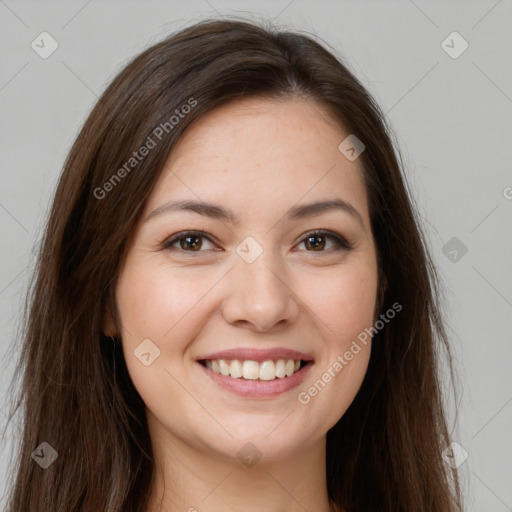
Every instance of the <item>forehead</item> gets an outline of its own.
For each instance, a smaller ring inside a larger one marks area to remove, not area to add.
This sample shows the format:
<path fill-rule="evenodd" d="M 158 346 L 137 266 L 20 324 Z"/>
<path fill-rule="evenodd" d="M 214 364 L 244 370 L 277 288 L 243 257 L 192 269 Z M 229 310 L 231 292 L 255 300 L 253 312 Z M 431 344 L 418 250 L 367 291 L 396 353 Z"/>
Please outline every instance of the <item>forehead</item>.
<path fill-rule="evenodd" d="M 229 203 L 230 209 L 242 213 L 262 215 L 262 209 L 287 210 L 295 204 L 321 199 L 339 197 L 351 202 L 367 219 L 367 202 L 362 165 L 358 160 L 350 161 L 339 151 L 338 146 L 349 134 L 318 104 L 305 99 L 283 100 L 252 98 L 228 103 L 209 112 L 200 118 L 185 131 L 172 150 L 148 204 L 147 210 L 157 207 L 163 202 L 173 199 L 200 199 L 217 203 Z"/>

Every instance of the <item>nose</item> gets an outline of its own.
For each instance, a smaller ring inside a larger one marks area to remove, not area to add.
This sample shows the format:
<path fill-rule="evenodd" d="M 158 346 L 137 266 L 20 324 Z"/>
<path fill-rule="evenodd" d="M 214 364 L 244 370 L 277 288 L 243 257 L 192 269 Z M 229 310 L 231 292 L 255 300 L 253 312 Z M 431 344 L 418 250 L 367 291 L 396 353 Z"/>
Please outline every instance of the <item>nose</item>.
<path fill-rule="evenodd" d="M 226 297 L 222 304 L 222 315 L 227 322 L 238 327 L 246 327 L 258 332 L 269 331 L 276 327 L 295 323 L 298 318 L 300 301 L 287 282 L 286 270 L 268 255 L 265 251 L 260 257 L 251 263 L 248 263 L 241 258 L 236 259 L 233 270 L 227 274 L 226 291 Z"/>

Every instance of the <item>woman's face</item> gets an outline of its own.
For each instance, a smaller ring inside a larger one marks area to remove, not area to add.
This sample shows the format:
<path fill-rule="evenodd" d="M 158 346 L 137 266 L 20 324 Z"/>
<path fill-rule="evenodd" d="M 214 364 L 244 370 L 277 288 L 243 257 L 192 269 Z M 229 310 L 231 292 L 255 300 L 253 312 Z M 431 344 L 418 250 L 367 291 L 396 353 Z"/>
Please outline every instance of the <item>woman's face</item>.
<path fill-rule="evenodd" d="M 352 344 L 358 335 L 373 324 L 377 293 L 377 262 L 360 159 L 348 160 L 337 147 L 350 134 L 341 130 L 319 106 L 303 100 L 248 99 L 228 104 L 204 116 L 183 135 L 172 152 L 148 202 L 127 253 L 116 291 L 124 355 L 131 378 L 146 405 L 151 434 L 169 444 L 183 445 L 227 457 L 261 454 L 272 458 L 291 454 L 295 449 L 323 441 L 325 435 L 350 406 L 365 376 L 372 342 Z M 300 209 L 307 204 L 338 200 L 346 208 Z M 180 200 L 199 204 L 186 209 L 169 205 Z M 308 361 L 295 374 L 296 360 Z M 330 232 L 307 236 L 308 232 L 321 230 Z M 189 230 L 202 231 L 206 235 L 186 234 Z"/>

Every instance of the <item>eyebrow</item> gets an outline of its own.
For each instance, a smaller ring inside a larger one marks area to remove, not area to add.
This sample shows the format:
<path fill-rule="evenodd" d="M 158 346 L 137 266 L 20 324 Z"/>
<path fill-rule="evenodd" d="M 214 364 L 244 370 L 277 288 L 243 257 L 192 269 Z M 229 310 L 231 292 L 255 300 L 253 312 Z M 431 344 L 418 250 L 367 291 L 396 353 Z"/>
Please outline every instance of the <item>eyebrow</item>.
<path fill-rule="evenodd" d="M 239 224 L 240 220 L 233 211 L 212 203 L 203 201 L 183 200 L 167 202 L 154 210 L 147 216 L 144 223 L 155 217 L 165 213 L 180 211 L 191 211 L 203 216 L 209 217 L 213 219 L 223 220 L 235 224 Z M 365 231 L 365 226 L 361 215 L 355 207 L 346 201 L 339 198 L 334 199 L 323 200 L 292 207 L 287 213 L 285 217 L 289 221 L 320 215 L 330 211 L 342 211 L 348 213 L 358 221 Z"/>

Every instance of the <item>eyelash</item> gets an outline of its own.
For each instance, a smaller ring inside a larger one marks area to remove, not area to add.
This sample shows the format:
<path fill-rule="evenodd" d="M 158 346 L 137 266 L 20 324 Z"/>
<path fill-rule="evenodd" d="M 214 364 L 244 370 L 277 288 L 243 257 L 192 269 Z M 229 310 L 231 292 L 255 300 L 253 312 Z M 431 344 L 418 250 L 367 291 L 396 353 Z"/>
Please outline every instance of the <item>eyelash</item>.
<path fill-rule="evenodd" d="M 175 243 L 184 238 L 191 236 L 205 238 L 212 243 L 214 243 L 208 235 L 204 231 L 191 230 L 178 233 L 165 241 L 161 244 L 161 248 L 172 252 L 179 251 L 187 253 L 200 253 L 205 251 L 190 251 L 179 248 L 172 247 Z M 320 236 L 333 239 L 337 243 L 338 247 L 333 249 L 336 252 L 343 250 L 348 251 L 354 248 L 345 238 L 332 232 L 324 230 L 314 230 L 304 234 L 299 244 L 305 243 L 309 237 Z M 324 250 L 320 251 L 305 251 L 314 253 L 317 252 L 323 253 L 327 252 L 329 254 L 330 250 Z"/>

